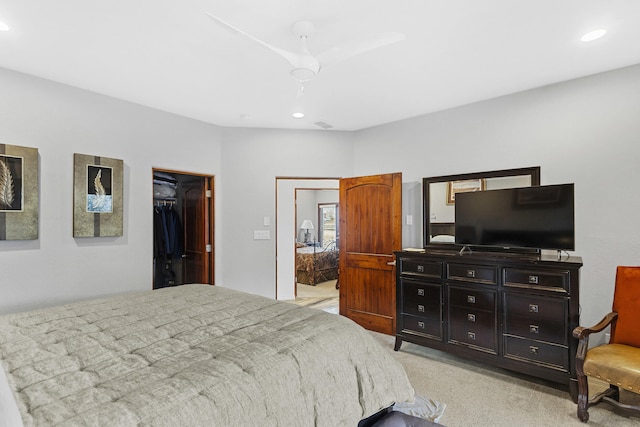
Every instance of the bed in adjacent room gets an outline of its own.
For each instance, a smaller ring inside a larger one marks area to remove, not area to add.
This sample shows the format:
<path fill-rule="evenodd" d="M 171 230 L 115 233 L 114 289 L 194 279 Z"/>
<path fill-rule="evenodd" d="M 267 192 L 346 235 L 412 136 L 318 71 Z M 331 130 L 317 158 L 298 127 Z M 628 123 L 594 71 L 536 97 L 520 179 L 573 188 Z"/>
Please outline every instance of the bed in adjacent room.
<path fill-rule="evenodd" d="M 0 402 L 2 411 L 13 409 L 26 426 L 52 425 L 175 426 L 356 426 L 358 422 L 397 402 L 413 399 L 413 390 L 401 365 L 364 329 L 344 317 L 219 287 L 207 285 L 185 285 L 0 316 L 0 372 L 6 376 L 4 402 Z M 1 419 L 10 420 L 11 414 L 5 413 Z"/>
<path fill-rule="evenodd" d="M 296 275 L 298 283 L 313 285 L 330 280 L 338 279 L 338 268 L 339 254 L 335 242 L 331 242 L 323 247 L 309 246 L 296 247 Z"/>

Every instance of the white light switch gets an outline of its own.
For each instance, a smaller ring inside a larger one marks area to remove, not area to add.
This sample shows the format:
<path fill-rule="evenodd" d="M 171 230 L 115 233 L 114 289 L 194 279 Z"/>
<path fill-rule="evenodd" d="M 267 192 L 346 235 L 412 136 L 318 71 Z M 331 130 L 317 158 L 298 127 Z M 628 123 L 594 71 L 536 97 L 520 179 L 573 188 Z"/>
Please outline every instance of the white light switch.
<path fill-rule="evenodd" d="M 270 238 L 270 231 L 268 230 L 254 230 L 254 240 L 269 240 Z"/>
<path fill-rule="evenodd" d="M 413 224 L 413 220 L 412 215 L 406 215 L 406 225 L 411 225 Z"/>
<path fill-rule="evenodd" d="M 270 226 L 270 217 L 268 216 L 264 216 L 263 221 L 263 225 L 266 226 Z"/>

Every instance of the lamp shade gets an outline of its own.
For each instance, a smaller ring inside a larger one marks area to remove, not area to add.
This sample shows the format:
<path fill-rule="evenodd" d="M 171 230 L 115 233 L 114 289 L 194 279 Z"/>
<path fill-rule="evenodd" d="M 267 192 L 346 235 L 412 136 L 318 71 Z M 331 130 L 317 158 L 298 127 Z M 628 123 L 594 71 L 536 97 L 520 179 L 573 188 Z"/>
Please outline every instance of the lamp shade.
<path fill-rule="evenodd" d="M 313 224 L 311 220 L 305 219 L 302 223 L 300 228 L 305 230 L 314 229 L 314 228 Z"/>

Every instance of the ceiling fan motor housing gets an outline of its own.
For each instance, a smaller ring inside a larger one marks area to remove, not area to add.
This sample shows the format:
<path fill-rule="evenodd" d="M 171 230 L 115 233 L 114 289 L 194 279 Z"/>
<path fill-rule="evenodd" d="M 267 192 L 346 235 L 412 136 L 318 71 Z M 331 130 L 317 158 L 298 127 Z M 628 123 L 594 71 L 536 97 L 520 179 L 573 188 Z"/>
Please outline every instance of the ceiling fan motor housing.
<path fill-rule="evenodd" d="M 312 36 L 315 32 L 315 27 L 313 23 L 309 21 L 302 20 L 294 23 L 291 28 L 292 32 L 295 36 L 299 38 Z"/>

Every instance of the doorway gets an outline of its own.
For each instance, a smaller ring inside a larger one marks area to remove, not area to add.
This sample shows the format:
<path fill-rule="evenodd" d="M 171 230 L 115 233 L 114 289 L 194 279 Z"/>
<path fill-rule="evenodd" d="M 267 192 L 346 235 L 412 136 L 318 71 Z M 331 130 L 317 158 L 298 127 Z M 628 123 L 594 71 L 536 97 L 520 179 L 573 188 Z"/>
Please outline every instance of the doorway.
<path fill-rule="evenodd" d="M 295 188 L 295 194 L 296 216 L 294 224 L 297 232 L 295 260 L 296 277 L 295 300 L 296 304 L 314 307 L 336 314 L 339 310 L 338 270 L 339 255 L 337 239 L 339 231 L 337 210 L 339 194 L 339 190 L 334 188 Z"/>
<path fill-rule="evenodd" d="M 190 283 L 214 284 L 214 194 L 214 176 L 153 168 L 153 202 L 154 234 L 153 289 Z"/>
<path fill-rule="evenodd" d="M 296 242 L 300 239 L 304 240 L 303 230 L 299 227 L 305 219 L 312 219 L 317 222 L 317 215 L 314 207 L 313 213 L 306 214 L 302 217 L 298 217 L 296 206 L 296 192 L 306 190 L 319 190 L 326 189 L 337 190 L 339 186 L 339 178 L 310 178 L 276 177 L 276 300 L 295 300 L 297 279 L 296 262 Z M 317 223 L 313 227 L 317 227 Z"/>
<path fill-rule="evenodd" d="M 401 250 L 402 232 L 402 173 L 359 177 L 338 179 L 339 197 L 339 305 L 339 313 L 368 329 L 391 335 L 395 332 L 396 319 L 395 270 L 395 251 Z M 295 299 L 295 269 L 294 256 L 297 229 L 291 225 L 295 223 L 295 206 L 293 201 L 296 188 L 327 188 L 329 184 L 319 184 L 324 179 L 276 178 L 276 299 L 291 300 Z M 335 180 L 325 180 L 335 186 Z"/>

